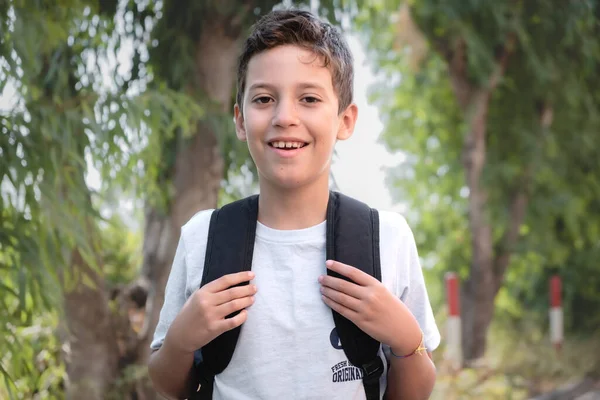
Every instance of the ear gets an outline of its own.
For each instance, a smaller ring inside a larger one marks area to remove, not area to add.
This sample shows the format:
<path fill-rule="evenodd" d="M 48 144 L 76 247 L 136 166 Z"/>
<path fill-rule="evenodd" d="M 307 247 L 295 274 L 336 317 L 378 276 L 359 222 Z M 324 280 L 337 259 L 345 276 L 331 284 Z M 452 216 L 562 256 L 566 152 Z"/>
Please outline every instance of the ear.
<path fill-rule="evenodd" d="M 236 131 L 236 135 L 240 141 L 246 141 L 247 139 L 246 131 L 245 127 L 243 114 L 242 111 L 237 103 L 234 106 L 234 119 Z"/>
<path fill-rule="evenodd" d="M 358 108 L 356 104 L 352 103 L 344 110 L 340 116 L 339 121 L 339 127 L 337 135 L 337 140 L 346 140 L 352 136 L 358 115 Z"/>

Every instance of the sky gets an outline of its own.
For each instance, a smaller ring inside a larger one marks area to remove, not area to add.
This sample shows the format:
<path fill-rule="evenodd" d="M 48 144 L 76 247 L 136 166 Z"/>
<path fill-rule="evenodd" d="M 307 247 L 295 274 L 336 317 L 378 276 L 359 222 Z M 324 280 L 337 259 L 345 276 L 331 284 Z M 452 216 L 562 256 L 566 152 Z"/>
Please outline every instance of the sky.
<path fill-rule="evenodd" d="M 346 141 L 339 142 L 336 147 L 337 155 L 332 166 L 332 170 L 339 191 L 367 203 L 372 207 L 380 209 L 399 209 L 399 205 L 394 205 L 389 193 L 385 185 L 385 167 L 394 166 L 403 160 L 402 153 L 390 154 L 382 144 L 378 143 L 378 138 L 383 128 L 376 107 L 368 104 L 367 94 L 370 84 L 374 83 L 375 77 L 366 61 L 365 53 L 358 39 L 352 36 L 348 36 L 348 42 L 355 58 L 355 73 L 354 98 L 359 110 L 359 115 L 353 136 Z M 4 92 L 0 96 L 0 111 L 10 109 L 14 104 L 16 97 L 14 88 L 10 84 L 5 86 Z M 99 187 L 99 176 L 96 171 L 91 170 L 88 176 L 88 183 L 93 187 Z"/>
<path fill-rule="evenodd" d="M 375 82 L 375 76 L 367 62 L 364 50 L 358 39 L 352 36 L 347 36 L 348 42 L 355 59 L 354 100 L 358 107 L 358 119 L 353 136 L 346 141 L 338 142 L 336 148 L 338 155 L 333 164 L 332 170 L 340 191 L 350 196 L 367 203 L 372 207 L 380 209 L 396 209 L 400 206 L 394 204 L 385 185 L 385 173 L 384 168 L 398 165 L 402 161 L 404 156 L 400 153 L 392 154 L 378 141 L 383 126 L 376 106 L 368 104 L 367 93 L 370 85 Z"/>

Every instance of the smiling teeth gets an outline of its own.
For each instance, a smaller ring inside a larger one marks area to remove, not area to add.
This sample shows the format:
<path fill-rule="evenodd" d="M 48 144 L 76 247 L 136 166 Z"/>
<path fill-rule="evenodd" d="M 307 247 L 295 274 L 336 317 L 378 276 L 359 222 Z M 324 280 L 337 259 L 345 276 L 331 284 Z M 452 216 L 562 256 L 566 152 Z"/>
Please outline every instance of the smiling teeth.
<path fill-rule="evenodd" d="M 303 143 L 299 142 L 287 142 L 279 141 L 277 142 L 273 142 L 272 145 L 273 147 L 278 148 L 299 148 L 303 147 Z"/>

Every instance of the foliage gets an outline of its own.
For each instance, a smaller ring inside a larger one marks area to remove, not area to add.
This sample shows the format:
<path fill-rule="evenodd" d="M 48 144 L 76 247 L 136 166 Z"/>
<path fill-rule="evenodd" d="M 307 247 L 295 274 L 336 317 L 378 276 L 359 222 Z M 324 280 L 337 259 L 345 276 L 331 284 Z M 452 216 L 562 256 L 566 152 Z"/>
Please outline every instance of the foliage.
<path fill-rule="evenodd" d="M 137 277 L 141 263 L 141 254 L 139 250 L 142 244 L 142 232 L 133 230 L 124 224 L 120 217 L 114 215 L 101 230 L 101 239 L 102 241 L 100 257 L 103 261 L 103 272 L 108 285 L 114 287 L 129 284 Z"/>
<path fill-rule="evenodd" d="M 0 13 L 0 80 L 8 93 L 14 92 L 12 107 L 0 111 L 0 225 L 0 268 L 2 272 L 2 308 L 0 312 L 0 353 L 6 354 L 1 363 L 3 373 L 21 374 L 29 356 L 15 342 L 19 330 L 33 327 L 34 320 L 60 304 L 60 277 L 66 277 L 64 266 L 68 265 L 70 250 L 77 247 L 90 265 L 98 267 L 97 251 L 92 244 L 96 239 L 88 235 L 90 218 L 95 221 L 101 220 L 96 208 L 105 193 L 92 191 L 84 181 L 89 165 L 95 165 L 100 172 L 104 187 L 121 187 L 125 193 L 134 189 L 148 194 L 162 193 L 163 189 L 152 185 L 154 172 L 161 161 L 160 151 L 163 135 L 176 129 L 186 132 L 202 110 L 184 94 L 168 90 L 157 81 L 152 89 L 141 90 L 153 76 L 135 72 L 141 79 L 120 80 L 117 73 L 126 74 L 128 68 L 117 59 L 128 39 L 127 32 L 117 27 L 123 7 L 109 7 L 111 2 L 91 2 L 74 0 L 57 2 L 22 1 L 2 2 Z M 141 27 L 135 26 L 128 31 L 140 32 Z"/>
<path fill-rule="evenodd" d="M 50 306 L 29 311 L 29 321 L 21 326 L 2 325 L 9 329 L 1 332 L 7 339 L 9 350 L 0 360 L 0 365 L 8 367 L 5 379 L 0 388 L 0 398 L 8 398 L 10 394 L 18 398 L 56 399 L 63 398 L 65 374 L 64 358 L 61 353 L 62 337 L 58 324 L 59 312 L 50 310 Z M 101 230 L 102 237 L 101 254 L 105 276 L 110 287 L 116 290 L 133 280 L 140 264 L 140 255 L 139 250 L 141 239 L 140 235 L 127 229 L 118 217 L 113 217 Z M 15 298 L 3 296 L 2 300 L 7 309 L 14 310 L 19 309 Z M 59 288 L 53 288 L 50 293 L 59 293 Z"/>
<path fill-rule="evenodd" d="M 597 200 L 600 195 L 600 113 L 600 83 L 596 72 L 600 65 L 600 9 L 594 1 L 555 3 L 543 1 L 428 1 L 408 2 L 381 2 L 362 11 L 358 22 L 381 78 L 381 83 L 373 89 L 372 100 L 380 107 L 386 127 L 381 139 L 391 151 L 407 152 L 406 162 L 389 171 L 388 181 L 396 199 L 409 204 L 409 217 L 415 226 L 416 239 L 428 265 L 434 266 L 439 280 L 447 270 L 458 271 L 462 278 L 468 278 L 471 259 L 470 235 L 462 154 L 469 115 L 461 106 L 449 76 L 447 54 L 462 41 L 466 44 L 467 76 L 473 87 L 484 87 L 494 68 L 497 55 L 512 33 L 516 38 L 505 75 L 493 95 L 487 122 L 487 156 L 483 182 L 487 195 L 487 216 L 492 222 L 496 253 L 504 250 L 500 240 L 508 226 L 510 205 L 515 193 L 524 187 L 530 201 L 517 246 L 508 250 L 513 254 L 503 290 L 497 302 L 500 311 L 518 319 L 523 317 L 525 309 L 535 309 L 540 323 L 545 324 L 548 304 L 548 278 L 553 273 L 560 273 L 564 279 L 568 328 L 575 331 L 592 333 L 600 301 L 597 263 L 600 223 Z M 552 117 L 550 129 L 542 130 L 541 119 Z M 541 114 L 545 106 L 552 114 Z"/>
<path fill-rule="evenodd" d="M 26 399 L 60 399 L 64 397 L 64 381 L 66 377 L 65 367 L 62 362 L 60 337 L 57 333 L 58 318 L 56 312 L 45 311 L 36 315 L 28 326 L 18 327 L 12 327 L 10 332 L 6 332 L 9 341 L 14 347 L 14 351 L 5 352 L 0 359 L 1 365 L 9 366 L 9 371 L 4 371 L 5 375 L 3 385 L 0 385 L 0 398 L 7 399 L 11 398 Z M 9 372 L 14 379 L 8 377 Z"/>

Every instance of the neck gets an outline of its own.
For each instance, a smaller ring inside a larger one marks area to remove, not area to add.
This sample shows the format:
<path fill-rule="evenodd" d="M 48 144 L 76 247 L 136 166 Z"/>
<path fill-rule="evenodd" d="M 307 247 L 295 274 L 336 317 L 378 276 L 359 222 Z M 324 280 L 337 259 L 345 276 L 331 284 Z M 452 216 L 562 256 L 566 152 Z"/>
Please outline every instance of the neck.
<path fill-rule="evenodd" d="M 259 210 L 258 221 L 267 226 L 274 229 L 287 230 L 302 229 L 317 225 L 325 220 L 329 196 L 328 179 L 326 180 L 320 180 L 301 188 L 287 189 L 277 188 L 265 182 L 260 182 Z"/>

